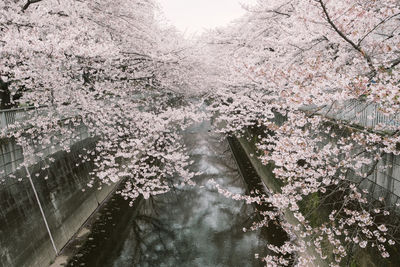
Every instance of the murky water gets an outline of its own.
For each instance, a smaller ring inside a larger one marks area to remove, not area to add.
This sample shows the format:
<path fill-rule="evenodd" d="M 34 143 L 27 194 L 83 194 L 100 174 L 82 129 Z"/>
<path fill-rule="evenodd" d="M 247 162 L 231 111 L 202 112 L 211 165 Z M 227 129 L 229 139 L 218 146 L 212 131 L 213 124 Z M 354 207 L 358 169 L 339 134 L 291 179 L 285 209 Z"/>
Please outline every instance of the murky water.
<path fill-rule="evenodd" d="M 140 200 L 134 209 L 126 206 L 119 206 L 118 214 L 112 214 L 104 215 L 100 224 L 105 230 L 98 229 L 93 232 L 99 235 L 94 235 L 81 251 L 70 261 L 69 266 L 111 266 L 115 267 L 136 266 L 199 266 L 203 267 L 230 266 L 262 266 L 261 262 L 255 258 L 255 254 L 266 255 L 266 243 L 260 231 L 252 232 L 244 232 L 242 228 L 249 227 L 254 220 L 255 211 L 254 207 L 243 202 L 225 198 L 214 189 L 208 182 L 211 178 L 218 182 L 221 186 L 235 193 L 245 193 L 245 185 L 238 171 L 227 142 L 209 132 L 210 127 L 209 123 L 205 122 L 188 129 L 185 133 L 185 142 L 195 163 L 193 167 L 197 171 L 202 171 L 204 174 L 195 178 L 196 186 L 187 186 L 153 198 L 149 200 Z M 119 237 L 115 238 L 110 236 L 113 229 Z M 114 198 L 109 205 L 123 201 Z M 112 206 L 108 206 L 107 210 L 113 210 Z M 126 221 L 122 227 L 120 221 Z M 103 211 L 103 215 L 110 211 Z"/>

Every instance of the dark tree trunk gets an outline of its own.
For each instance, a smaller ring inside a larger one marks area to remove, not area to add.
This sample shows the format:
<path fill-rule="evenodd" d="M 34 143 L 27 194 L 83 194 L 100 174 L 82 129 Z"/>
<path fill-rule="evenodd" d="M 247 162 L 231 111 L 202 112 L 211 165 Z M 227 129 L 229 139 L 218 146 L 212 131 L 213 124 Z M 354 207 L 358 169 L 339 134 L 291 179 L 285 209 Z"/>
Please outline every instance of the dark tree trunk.
<path fill-rule="evenodd" d="M 11 94 L 9 90 L 9 84 L 8 82 L 4 82 L 0 77 L 0 109 L 6 109 L 11 108 Z"/>

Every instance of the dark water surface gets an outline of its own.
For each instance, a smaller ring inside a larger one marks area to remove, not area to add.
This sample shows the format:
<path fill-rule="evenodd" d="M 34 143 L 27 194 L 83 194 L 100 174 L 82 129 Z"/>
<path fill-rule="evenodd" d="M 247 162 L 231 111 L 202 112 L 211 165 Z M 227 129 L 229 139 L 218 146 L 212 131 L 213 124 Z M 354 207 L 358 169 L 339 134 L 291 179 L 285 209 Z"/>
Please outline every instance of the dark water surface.
<path fill-rule="evenodd" d="M 118 196 L 114 196 L 100 212 L 98 220 L 93 224 L 92 231 L 85 245 L 78 250 L 67 266 L 111 266 L 115 267 L 136 266 L 197 266 L 201 267 L 236 266 L 262 266 L 261 261 L 255 258 L 254 254 L 266 255 L 266 241 L 260 231 L 243 231 L 244 227 L 249 227 L 254 220 L 255 211 L 253 206 L 243 202 L 225 198 L 214 189 L 208 182 L 212 178 L 224 188 L 236 193 L 245 193 L 246 187 L 238 171 L 227 142 L 221 141 L 220 137 L 209 132 L 210 126 L 208 121 L 192 127 L 185 132 L 184 140 L 195 163 L 193 167 L 195 171 L 202 171 L 203 174 L 195 178 L 196 186 L 186 186 L 148 200 L 138 200 L 134 208 L 129 207 L 127 202 L 123 200 Z"/>

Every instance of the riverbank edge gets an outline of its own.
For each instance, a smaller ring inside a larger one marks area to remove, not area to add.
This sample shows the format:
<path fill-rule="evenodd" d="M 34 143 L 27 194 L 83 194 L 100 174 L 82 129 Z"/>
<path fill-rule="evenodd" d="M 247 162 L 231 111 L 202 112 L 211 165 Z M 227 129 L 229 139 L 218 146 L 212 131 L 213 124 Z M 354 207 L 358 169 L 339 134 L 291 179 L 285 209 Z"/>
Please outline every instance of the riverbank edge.
<path fill-rule="evenodd" d="M 104 188 L 99 191 L 101 195 L 100 199 L 96 194 L 96 200 L 99 200 L 98 205 L 89 215 L 86 219 L 71 237 L 65 244 L 61 249 L 54 259 L 50 263 L 49 267 L 61 267 L 66 265 L 72 256 L 65 252 L 72 244 L 77 245 L 83 245 L 87 240 L 89 233 L 91 233 L 91 228 L 89 225 L 95 220 L 98 213 L 108 202 L 113 196 L 121 183 L 121 181 L 117 183 L 109 186 L 102 187 Z"/>
<path fill-rule="evenodd" d="M 254 169 L 260 178 L 262 182 L 267 189 L 272 192 L 280 192 L 280 186 L 273 174 L 271 166 L 265 165 L 258 159 L 257 154 L 258 156 L 257 148 L 247 139 L 251 139 L 249 135 L 245 135 L 241 137 L 235 137 L 239 142 L 243 149 L 247 155 Z M 307 247 L 305 254 L 315 257 L 313 264 L 309 266 L 322 267 L 329 266 L 329 264 L 321 259 L 314 249 L 313 250 L 313 245 Z M 283 217 L 282 219 L 292 225 L 297 225 L 298 223 L 296 219 L 291 211 L 288 210 L 283 213 Z M 308 241 L 301 238 L 301 231 L 297 231 L 299 232 L 295 232 L 297 240 Z"/>

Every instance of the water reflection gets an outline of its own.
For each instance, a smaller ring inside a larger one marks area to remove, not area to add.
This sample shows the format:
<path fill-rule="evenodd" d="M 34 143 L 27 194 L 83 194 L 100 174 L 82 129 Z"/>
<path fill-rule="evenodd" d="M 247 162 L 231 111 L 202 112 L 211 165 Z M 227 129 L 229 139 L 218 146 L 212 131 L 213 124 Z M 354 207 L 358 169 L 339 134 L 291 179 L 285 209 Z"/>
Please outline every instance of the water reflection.
<path fill-rule="evenodd" d="M 127 226 L 126 236 L 120 237 L 118 249 L 113 249 L 113 255 L 106 257 L 101 266 L 123 267 L 128 266 L 214 266 L 262 266 L 261 262 L 254 257 L 255 254 L 265 255 L 266 242 L 261 236 L 261 232 L 242 232 L 244 227 L 248 227 L 253 223 L 254 208 L 250 205 L 222 197 L 207 181 L 212 178 L 224 187 L 235 193 L 245 193 L 245 186 L 236 167 L 227 142 L 209 132 L 210 125 L 207 121 L 188 129 L 185 133 L 185 142 L 195 163 L 193 167 L 197 172 L 202 170 L 203 174 L 195 178 L 196 186 L 187 186 L 173 189 L 170 193 L 154 197 L 148 200 L 138 200 L 135 213 L 131 218 Z M 70 266 L 78 266 L 83 263 L 89 266 L 88 262 L 76 260 Z M 100 255 L 104 256 L 111 251 L 95 252 L 94 256 Z"/>
<path fill-rule="evenodd" d="M 114 261 L 113 266 L 118 267 L 134 265 L 139 266 L 258 266 L 259 262 L 254 259 L 254 254 L 262 251 L 265 246 L 258 232 L 243 232 L 243 227 L 247 227 L 252 223 L 249 219 L 254 211 L 252 207 L 243 203 L 225 198 L 216 192 L 207 182 L 211 177 L 224 187 L 238 193 L 244 193 L 245 187 L 236 167 L 226 142 L 220 142 L 220 136 L 214 136 L 208 132 L 209 126 L 207 122 L 186 130 L 185 141 L 195 162 L 193 169 L 202 171 L 204 174 L 196 178 L 197 187 L 176 188 L 171 193 L 155 197 L 150 200 L 141 202 L 139 212 L 133 221 L 131 232 L 125 241 L 123 249 L 119 257 Z"/>

